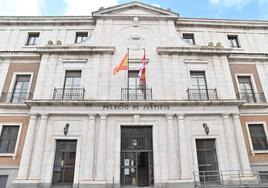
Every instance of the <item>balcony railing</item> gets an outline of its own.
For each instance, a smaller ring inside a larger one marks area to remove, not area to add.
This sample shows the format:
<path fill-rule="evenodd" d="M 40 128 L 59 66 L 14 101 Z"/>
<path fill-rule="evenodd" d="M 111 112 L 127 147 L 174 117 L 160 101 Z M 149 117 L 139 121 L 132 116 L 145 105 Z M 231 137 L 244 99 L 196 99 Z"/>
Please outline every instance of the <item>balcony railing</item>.
<path fill-rule="evenodd" d="M 84 100 L 85 89 L 83 88 L 56 88 L 54 89 L 53 100 L 69 100 L 73 101 L 78 100 Z"/>
<path fill-rule="evenodd" d="M 0 100 L 1 103 L 13 103 L 17 104 L 22 103 L 26 100 L 28 100 L 32 99 L 32 94 L 28 92 L 2 92 L 2 94 Z"/>
<path fill-rule="evenodd" d="M 217 91 L 216 89 L 188 89 L 187 91 L 188 95 L 188 99 L 191 100 L 201 101 L 208 100 L 218 100 Z"/>
<path fill-rule="evenodd" d="M 122 88 L 121 91 L 121 100 L 135 101 L 139 101 L 152 100 L 152 89 L 150 88 Z"/>
<path fill-rule="evenodd" d="M 266 101 L 264 93 L 237 93 L 237 98 L 241 100 L 246 100 L 248 104 L 249 103 L 266 103 Z"/>
<path fill-rule="evenodd" d="M 262 185 L 267 184 L 267 182 L 263 180 L 263 176 L 268 175 L 264 173 L 260 173 L 257 171 L 245 171 L 229 170 L 224 170 L 222 171 L 204 171 L 194 172 L 194 184 L 196 188 L 199 187 L 212 187 L 210 188 L 219 187 L 243 187 L 247 185 L 247 186 L 252 187 L 250 186 L 258 187 L 258 185 Z"/>

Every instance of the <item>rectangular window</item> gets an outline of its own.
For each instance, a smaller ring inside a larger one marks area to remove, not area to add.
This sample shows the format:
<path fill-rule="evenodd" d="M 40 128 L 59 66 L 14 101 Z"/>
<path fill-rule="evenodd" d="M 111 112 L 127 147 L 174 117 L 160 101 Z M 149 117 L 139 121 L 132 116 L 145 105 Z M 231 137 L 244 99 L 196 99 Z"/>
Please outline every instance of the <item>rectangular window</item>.
<path fill-rule="evenodd" d="M 260 171 L 259 174 L 260 174 L 260 178 L 261 182 L 266 183 L 268 183 L 268 171 Z"/>
<path fill-rule="evenodd" d="M 251 81 L 251 77 L 249 76 L 238 76 L 237 79 L 238 77 L 239 89 L 239 95 L 240 99 L 246 100 L 247 102 L 251 103 L 255 103 L 256 101 L 252 85 Z"/>
<path fill-rule="evenodd" d="M 77 141 L 75 140 L 57 140 L 56 143 L 56 150 L 55 155 L 53 172 L 52 183 L 55 184 L 72 184 L 74 179 L 75 163 L 76 155 Z"/>
<path fill-rule="evenodd" d="M 250 136 L 252 144 L 254 150 L 258 151 L 259 150 L 268 150 L 268 144 L 267 137 L 265 133 L 264 126 L 263 124 L 248 124 L 249 132 L 250 132 Z"/>
<path fill-rule="evenodd" d="M 129 83 L 128 87 L 129 87 L 127 91 L 127 96 L 128 100 L 145 100 L 146 98 L 146 87 L 145 85 L 141 85 L 139 75 L 138 77 L 139 71 L 135 70 L 129 70 L 128 74 L 129 80 L 128 78 Z"/>
<path fill-rule="evenodd" d="M 79 100 L 83 99 L 84 95 L 84 88 L 81 88 L 81 73 L 83 73 L 79 70 L 77 71 L 66 71 L 65 78 L 64 88 L 63 89 L 62 98 L 66 100 Z"/>
<path fill-rule="evenodd" d="M 0 153 L 14 153 L 17 141 L 18 134 L 19 128 L 19 126 L 3 126 L 2 128 L 0 140 Z"/>
<path fill-rule="evenodd" d="M 76 88 L 80 88 L 81 76 L 81 70 L 76 70 L 78 71 L 66 71 L 65 78 L 64 88 L 66 89 L 69 88 L 71 89 Z"/>
<path fill-rule="evenodd" d="M 16 79 L 12 94 L 10 102 L 15 103 L 21 103 L 25 100 L 29 98 L 29 90 L 28 92 L 30 81 L 31 75 L 16 75 Z"/>
<path fill-rule="evenodd" d="M 233 48 L 240 48 L 240 46 L 238 40 L 238 36 L 236 35 L 228 35 L 227 37 L 229 42 L 229 46 Z"/>
<path fill-rule="evenodd" d="M 8 176 L 6 175 L 0 175 L 0 188 L 6 188 L 7 180 L 8 180 Z"/>
<path fill-rule="evenodd" d="M 197 139 L 196 142 L 197 154 L 198 162 L 199 174 L 200 182 L 205 183 L 219 183 L 220 181 L 219 177 L 217 156 L 215 143 L 215 139 Z"/>
<path fill-rule="evenodd" d="M 208 98 L 207 84 L 206 83 L 205 72 L 203 71 L 190 71 L 191 81 L 191 82 L 190 97 L 191 99 L 200 100 L 207 100 Z"/>
<path fill-rule="evenodd" d="M 40 33 L 38 32 L 34 32 L 36 33 L 28 33 L 28 39 L 26 45 L 32 46 L 37 45 Z"/>
<path fill-rule="evenodd" d="M 75 43 L 77 43 L 81 42 L 87 38 L 88 36 L 88 32 L 77 32 L 76 34 Z"/>
<path fill-rule="evenodd" d="M 182 36 L 183 36 L 183 40 L 188 43 L 194 45 L 195 44 L 194 35 L 195 34 L 187 33 L 183 33 Z"/>

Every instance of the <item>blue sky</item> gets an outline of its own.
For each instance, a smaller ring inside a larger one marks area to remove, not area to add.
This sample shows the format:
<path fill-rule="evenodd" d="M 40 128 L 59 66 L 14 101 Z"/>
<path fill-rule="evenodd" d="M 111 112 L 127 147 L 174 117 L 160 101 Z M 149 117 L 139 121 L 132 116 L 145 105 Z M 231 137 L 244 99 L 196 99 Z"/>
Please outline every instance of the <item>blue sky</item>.
<path fill-rule="evenodd" d="M 268 0 L 145 0 L 141 2 L 150 4 L 164 8 L 170 8 L 174 11 L 180 14 L 181 17 L 215 18 L 236 19 L 268 19 Z M 30 15 L 51 16 L 74 15 L 90 15 L 92 11 L 97 10 L 100 6 L 106 7 L 118 4 L 129 2 L 129 0 L 0 0 L 0 15 L 10 15 L 14 16 L 21 15 Z"/>

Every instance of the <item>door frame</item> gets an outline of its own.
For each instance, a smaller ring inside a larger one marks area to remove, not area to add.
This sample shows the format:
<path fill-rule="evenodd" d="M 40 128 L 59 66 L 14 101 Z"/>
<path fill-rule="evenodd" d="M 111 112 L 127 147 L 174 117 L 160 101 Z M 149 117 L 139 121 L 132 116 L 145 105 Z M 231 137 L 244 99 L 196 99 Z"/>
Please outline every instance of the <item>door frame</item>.
<path fill-rule="evenodd" d="M 154 185 L 157 183 L 161 182 L 161 176 L 156 179 L 156 174 L 160 174 L 160 170 L 159 166 L 158 168 L 155 167 L 156 161 L 160 161 L 159 156 L 157 156 L 158 152 L 157 153 L 158 149 L 159 137 L 158 139 L 159 131 L 159 127 L 157 123 L 158 122 L 140 122 L 138 117 L 136 120 L 134 114 L 134 121 L 137 123 L 129 122 L 117 122 L 115 128 L 114 126 L 115 136 L 115 151 L 117 151 L 117 152 L 114 156 L 115 165 L 114 168 L 114 182 L 117 184 L 121 185 L 121 172 L 120 174 L 121 166 L 121 160 L 120 162 L 121 156 L 121 127 L 123 126 L 128 127 L 134 127 L 132 126 L 139 127 L 152 127 L 152 134 L 153 152 L 153 162 L 154 166 L 153 170 L 154 178 Z"/>

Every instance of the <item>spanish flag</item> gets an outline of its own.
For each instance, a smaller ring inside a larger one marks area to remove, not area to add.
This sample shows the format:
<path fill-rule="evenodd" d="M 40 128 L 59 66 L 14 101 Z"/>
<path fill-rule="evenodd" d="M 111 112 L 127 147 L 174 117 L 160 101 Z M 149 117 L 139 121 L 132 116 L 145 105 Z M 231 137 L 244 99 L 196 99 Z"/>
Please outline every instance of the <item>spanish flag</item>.
<path fill-rule="evenodd" d="M 126 53 L 124 57 L 119 64 L 117 64 L 115 68 L 113 70 L 113 75 L 117 74 L 119 71 L 124 70 L 128 70 L 128 53 Z"/>

